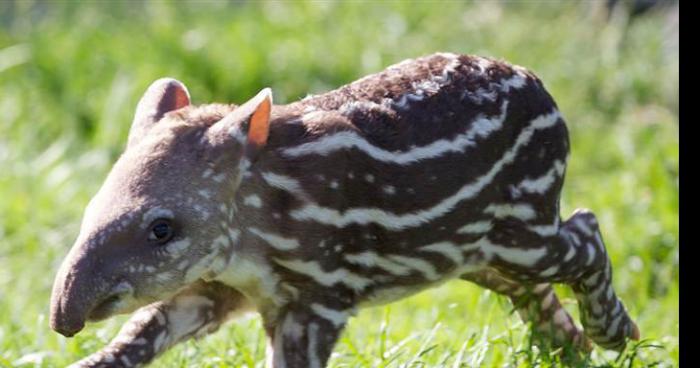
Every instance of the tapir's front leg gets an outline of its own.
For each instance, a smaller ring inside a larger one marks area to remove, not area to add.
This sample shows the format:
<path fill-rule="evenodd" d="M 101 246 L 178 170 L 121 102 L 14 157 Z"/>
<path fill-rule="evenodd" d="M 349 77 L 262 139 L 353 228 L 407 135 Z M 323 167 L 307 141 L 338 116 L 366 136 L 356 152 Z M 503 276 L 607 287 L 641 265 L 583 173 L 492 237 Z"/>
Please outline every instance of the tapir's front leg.
<path fill-rule="evenodd" d="M 237 291 L 217 282 L 206 282 L 200 281 L 182 291 L 169 300 L 155 303 L 139 309 L 120 331 L 116 337 L 103 349 L 82 360 L 71 365 L 72 368 L 83 367 L 134 367 L 144 365 L 172 346 L 191 337 L 196 337 L 216 331 L 220 325 L 238 312 L 243 312 L 251 309 L 247 299 Z"/>
<path fill-rule="evenodd" d="M 325 367 L 334 346 L 346 322 L 349 315 L 346 311 L 333 309 L 320 303 L 305 303 L 307 304 L 290 306 L 276 316 L 274 321 L 265 322 L 268 339 L 267 366 L 274 368 L 320 368 Z"/>

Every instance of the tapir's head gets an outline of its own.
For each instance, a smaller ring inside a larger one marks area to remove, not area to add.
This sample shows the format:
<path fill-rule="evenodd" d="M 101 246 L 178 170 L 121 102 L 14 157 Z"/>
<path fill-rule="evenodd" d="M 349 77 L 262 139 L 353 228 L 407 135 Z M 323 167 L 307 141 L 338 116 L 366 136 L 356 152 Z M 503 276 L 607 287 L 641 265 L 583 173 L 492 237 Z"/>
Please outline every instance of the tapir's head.
<path fill-rule="evenodd" d="M 252 99 L 239 107 L 216 105 L 198 107 L 190 106 L 190 97 L 184 85 L 174 79 L 160 79 L 152 84 L 139 102 L 129 136 L 126 150 L 116 163 L 99 191 L 87 206 L 77 240 L 61 266 L 54 283 L 51 304 L 51 328 L 66 336 L 72 336 L 83 328 L 85 322 L 103 319 L 117 313 L 125 313 L 152 302 L 164 299 L 201 278 L 211 277 L 226 265 L 238 235 L 234 223 L 233 197 L 243 172 L 267 140 L 272 100 L 269 89 L 264 90 Z"/>

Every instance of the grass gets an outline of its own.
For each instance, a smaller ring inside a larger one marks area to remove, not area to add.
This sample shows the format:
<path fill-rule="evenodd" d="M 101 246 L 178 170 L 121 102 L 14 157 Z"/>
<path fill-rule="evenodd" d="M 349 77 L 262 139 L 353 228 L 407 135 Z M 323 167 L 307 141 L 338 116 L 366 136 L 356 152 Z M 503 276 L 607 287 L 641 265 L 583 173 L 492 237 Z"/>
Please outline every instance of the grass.
<path fill-rule="evenodd" d="M 92 326 L 71 340 L 50 331 L 47 322 L 50 287 L 59 264 L 77 234 L 82 210 L 123 148 L 135 104 L 148 83 L 162 76 L 173 76 L 187 83 L 195 103 L 241 101 L 270 85 L 279 104 L 336 87 L 401 60 L 440 50 L 499 57 L 534 70 L 543 80 L 569 123 L 573 151 L 563 194 L 562 212 L 566 217 L 577 207 L 589 207 L 598 215 L 613 263 L 616 289 L 638 323 L 645 341 L 621 355 L 596 349 L 582 365 L 601 367 L 677 366 L 679 357 L 678 216 L 679 135 L 678 130 L 678 40 L 671 16 L 663 11 L 631 19 L 623 12 L 614 13 L 609 22 L 594 10 L 596 2 L 361 2 L 87 2 L 7 1 L 0 3 L 0 303 L 0 367 L 63 366 L 99 348 L 115 334 L 124 316 Z M 452 282 L 393 304 L 360 311 L 340 340 L 329 364 L 334 367 L 560 367 L 557 355 L 532 347 L 529 329 L 520 322 L 505 299 L 464 282 Z M 154 363 L 154 367 L 263 367 L 264 341 L 259 318 L 251 317 L 204 339 L 177 346 Z M 559 287 L 568 309 L 577 315 L 571 292 Z"/>

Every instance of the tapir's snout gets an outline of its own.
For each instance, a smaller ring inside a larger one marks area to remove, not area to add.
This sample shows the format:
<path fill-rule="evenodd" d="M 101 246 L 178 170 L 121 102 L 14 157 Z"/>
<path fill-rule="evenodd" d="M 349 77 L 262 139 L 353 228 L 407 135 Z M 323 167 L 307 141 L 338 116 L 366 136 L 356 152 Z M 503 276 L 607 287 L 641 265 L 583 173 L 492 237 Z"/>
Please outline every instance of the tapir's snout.
<path fill-rule="evenodd" d="M 57 303 L 52 303 L 50 319 L 50 327 L 55 331 L 67 337 L 72 337 L 83 329 L 85 324 L 84 318 L 80 318 L 77 314 L 67 312 L 64 308 L 53 306 Z"/>
<path fill-rule="evenodd" d="M 85 324 L 86 316 L 85 304 L 88 304 L 86 298 L 80 295 L 84 293 L 79 289 L 84 289 L 75 282 L 80 278 L 71 270 L 65 271 L 67 259 L 62 266 L 55 280 L 52 293 L 50 312 L 50 325 L 53 330 L 69 338 L 82 330 Z"/>
<path fill-rule="evenodd" d="M 100 314 L 100 317 L 105 317 L 106 313 L 118 298 L 113 295 L 115 290 L 98 271 L 99 266 L 93 255 L 89 257 L 85 254 L 84 247 L 75 246 L 63 262 L 56 276 L 53 287 L 50 310 L 50 327 L 57 332 L 67 337 L 71 337 L 83 329 L 87 320 L 96 320 L 95 314 Z"/>
<path fill-rule="evenodd" d="M 87 275 L 89 263 L 84 254 L 80 254 L 80 250 L 75 246 L 64 260 L 56 276 L 53 287 L 50 310 L 50 327 L 57 332 L 67 337 L 71 337 L 83 329 L 87 317 L 87 313 L 92 306 L 90 295 L 95 288 L 90 283 L 92 278 Z"/>

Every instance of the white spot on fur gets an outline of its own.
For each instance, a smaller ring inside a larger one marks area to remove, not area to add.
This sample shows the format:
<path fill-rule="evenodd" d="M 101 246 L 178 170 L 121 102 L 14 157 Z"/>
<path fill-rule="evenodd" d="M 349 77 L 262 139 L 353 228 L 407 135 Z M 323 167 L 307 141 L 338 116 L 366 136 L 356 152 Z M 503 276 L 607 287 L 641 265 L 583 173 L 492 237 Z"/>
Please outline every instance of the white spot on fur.
<path fill-rule="evenodd" d="M 584 220 L 579 217 L 574 217 L 572 223 L 573 221 L 574 227 L 575 226 L 588 237 L 592 237 L 594 235 L 593 232 L 588 225 L 584 221 Z"/>
<path fill-rule="evenodd" d="M 559 271 L 559 267 L 558 265 L 554 265 L 540 272 L 540 275 L 544 277 L 547 277 L 552 276 L 558 272 Z"/>
<path fill-rule="evenodd" d="M 533 225 L 528 227 L 528 231 L 529 230 L 543 237 L 549 237 L 557 234 L 559 229 L 558 223 L 554 225 Z"/>
<path fill-rule="evenodd" d="M 176 268 L 181 271 L 183 271 L 190 266 L 190 261 L 189 259 L 185 259 L 179 263 Z"/>
<path fill-rule="evenodd" d="M 466 245 L 461 248 L 464 250 L 478 250 L 482 252 L 487 260 L 492 259 L 494 255 L 511 264 L 532 267 L 547 254 L 547 249 L 544 247 L 529 249 L 522 249 L 502 246 L 493 243 L 484 237 L 475 243 Z"/>
<path fill-rule="evenodd" d="M 393 195 L 396 193 L 396 189 L 395 187 L 390 185 L 387 185 L 383 187 L 383 191 L 384 193 L 389 195 Z"/>
<path fill-rule="evenodd" d="M 282 305 L 285 301 L 285 293 L 279 291 L 279 279 L 267 263 L 260 261 L 254 261 L 250 259 L 242 257 L 234 252 L 226 268 L 221 274 L 217 275 L 216 280 L 242 291 L 249 298 L 256 304 Z"/>
<path fill-rule="evenodd" d="M 371 174 L 366 174 L 364 177 L 366 181 L 370 183 L 374 183 L 375 179 L 375 177 Z"/>
<path fill-rule="evenodd" d="M 157 310 L 154 314 L 159 325 L 164 326 L 165 326 L 166 322 L 167 322 L 166 319 L 165 315 L 159 310 Z"/>
<path fill-rule="evenodd" d="M 295 249 L 299 247 L 299 243 L 296 239 L 292 238 L 287 238 L 274 234 L 265 232 L 256 228 L 252 227 L 247 230 L 257 236 L 266 242 L 274 248 L 280 250 L 285 251 Z"/>
<path fill-rule="evenodd" d="M 343 325 L 347 321 L 348 317 L 348 313 L 344 311 L 340 311 L 328 308 L 323 305 L 314 302 L 311 306 L 312 311 L 321 317 L 331 322 L 335 327 L 339 327 Z"/>
<path fill-rule="evenodd" d="M 479 221 L 473 223 L 467 224 L 458 229 L 456 233 L 463 234 L 483 234 L 489 232 L 492 228 L 492 221 Z"/>
<path fill-rule="evenodd" d="M 220 235 L 215 238 L 212 242 L 211 244 L 214 251 L 219 251 L 223 249 L 227 248 L 231 246 L 231 240 L 228 235 Z"/>
<path fill-rule="evenodd" d="M 564 260 L 566 262 L 570 261 L 574 256 L 576 252 L 574 248 L 575 247 L 569 247 L 569 249 L 566 254 Z"/>
<path fill-rule="evenodd" d="M 338 108 L 339 113 L 345 116 L 350 116 L 358 112 L 361 113 L 368 111 L 377 111 L 384 114 L 391 114 L 394 112 L 387 106 L 389 105 L 380 104 L 370 101 L 351 101 L 345 103 Z"/>
<path fill-rule="evenodd" d="M 479 57 L 477 60 L 477 65 L 482 73 L 486 72 L 487 69 L 492 66 L 493 63 L 489 60 L 485 58 Z"/>
<path fill-rule="evenodd" d="M 293 314 L 289 313 L 285 317 L 283 321 L 282 328 L 282 332 L 283 336 L 291 339 L 296 340 L 300 339 L 304 334 L 303 330 L 304 326 L 294 320 Z"/>
<path fill-rule="evenodd" d="M 275 262 L 288 269 L 310 277 L 318 283 L 324 286 L 331 286 L 340 283 L 352 288 L 353 290 L 360 291 L 372 284 L 372 280 L 366 278 L 355 274 L 344 268 L 337 268 L 331 272 L 327 272 L 323 270 L 318 262 L 314 261 L 290 260 L 286 260 L 275 258 Z"/>
<path fill-rule="evenodd" d="M 223 203 L 219 205 L 219 211 L 224 215 L 226 215 L 227 214 L 229 209 L 228 206 L 227 207 L 225 203 L 224 205 Z"/>
<path fill-rule="evenodd" d="M 248 177 L 249 173 L 250 173 L 249 170 L 252 165 L 251 161 L 247 158 L 243 158 L 240 162 L 238 168 L 238 170 L 239 174 L 237 179 L 240 183 L 241 178 L 244 177 Z"/>
<path fill-rule="evenodd" d="M 461 264 L 465 261 L 461 250 L 454 243 L 448 242 L 440 242 L 421 247 L 420 250 L 423 251 L 435 252 L 441 254 L 456 264 Z"/>
<path fill-rule="evenodd" d="M 491 204 L 483 211 L 486 213 L 491 214 L 496 218 L 514 217 L 521 220 L 525 221 L 534 219 L 537 216 L 532 206 L 528 204 L 518 203 L 520 204 Z"/>
<path fill-rule="evenodd" d="M 256 208 L 261 208 L 262 206 L 262 202 L 261 198 L 257 195 L 253 194 L 244 198 L 244 205 L 249 206 Z"/>
<path fill-rule="evenodd" d="M 533 179 L 526 179 L 519 183 L 516 187 L 518 189 L 525 192 L 530 193 L 542 194 L 547 192 L 551 187 L 555 180 L 563 175 L 565 168 L 565 163 L 559 160 L 556 160 L 552 168 L 541 177 Z"/>
<path fill-rule="evenodd" d="M 240 124 L 234 124 L 229 130 L 228 132 L 230 136 L 236 140 L 239 144 L 243 144 L 245 143 L 247 139 L 247 135 L 245 131 L 243 131 L 243 126 Z"/>
<path fill-rule="evenodd" d="M 177 256 L 181 254 L 185 250 L 190 247 L 191 243 L 190 238 L 185 238 L 167 243 L 165 250 L 172 256 Z"/>
<path fill-rule="evenodd" d="M 168 318 L 170 322 L 169 326 L 169 330 L 172 335 L 173 341 L 177 341 L 181 338 L 199 329 L 203 323 L 201 311 L 213 307 L 215 302 L 210 299 L 199 295 L 182 295 L 174 298 L 172 306 L 168 311 Z"/>
<path fill-rule="evenodd" d="M 294 178 L 269 172 L 262 172 L 262 177 L 268 185 L 277 188 L 293 193 L 301 193 L 302 189 L 301 185 L 298 180 L 294 179 Z"/>
<path fill-rule="evenodd" d="M 571 239 L 574 246 L 578 247 L 581 245 L 581 241 L 579 236 L 576 233 L 569 231 L 565 233 L 571 238 Z"/>
<path fill-rule="evenodd" d="M 153 350 L 156 352 L 161 352 L 165 344 L 167 336 L 167 331 L 162 331 L 156 338 L 154 341 L 153 346 Z"/>
<path fill-rule="evenodd" d="M 553 290 L 550 290 L 547 294 L 543 299 L 541 306 L 542 311 L 543 310 L 548 310 L 552 305 L 555 299 L 555 295 Z"/>
<path fill-rule="evenodd" d="M 167 272 L 163 272 L 155 274 L 155 278 L 158 283 L 168 283 L 174 278 L 174 274 L 171 272 L 165 271 Z"/>
<path fill-rule="evenodd" d="M 186 271 L 185 276 L 185 282 L 191 283 L 203 276 L 208 271 L 210 271 L 210 268 L 215 259 L 219 257 L 219 251 L 213 251 L 205 255 L 197 261 Z"/>
<path fill-rule="evenodd" d="M 411 273 L 411 268 L 378 255 L 375 251 L 365 251 L 357 254 L 346 254 L 344 257 L 349 263 L 369 267 L 377 267 L 393 275 L 400 276 L 404 276 Z"/>
<path fill-rule="evenodd" d="M 318 341 L 318 334 L 319 326 L 315 323 L 310 323 L 307 330 L 308 332 L 308 338 L 307 351 L 309 359 L 309 368 L 322 368 L 320 360 L 317 353 L 317 349 L 320 348 Z"/>
<path fill-rule="evenodd" d="M 594 247 L 593 247 L 591 243 L 587 243 L 586 245 L 587 259 L 585 264 L 587 265 L 585 266 L 590 266 L 593 262 L 594 261 L 596 252 Z"/>
<path fill-rule="evenodd" d="M 208 219 L 210 215 L 208 210 L 200 205 L 199 204 L 195 204 L 194 206 L 193 204 L 193 209 L 201 216 L 203 220 L 207 220 Z"/>
<path fill-rule="evenodd" d="M 206 281 L 212 281 L 219 274 L 225 270 L 227 263 L 224 257 L 220 256 L 216 257 L 209 267 L 210 269 L 208 273 L 203 275 L 202 278 Z"/>
<path fill-rule="evenodd" d="M 533 289 L 534 292 L 538 294 L 539 294 L 550 288 L 550 285 L 546 283 L 540 283 L 542 284 L 537 284 Z"/>
<path fill-rule="evenodd" d="M 232 244 L 238 241 L 241 232 L 237 229 L 228 229 L 228 234 L 231 245 Z"/>
<path fill-rule="evenodd" d="M 393 261 L 404 265 L 416 270 L 421 273 L 429 280 L 436 280 L 440 278 L 440 276 L 435 269 L 435 267 L 429 262 L 423 259 L 404 256 L 398 255 L 389 255 L 388 258 Z"/>

